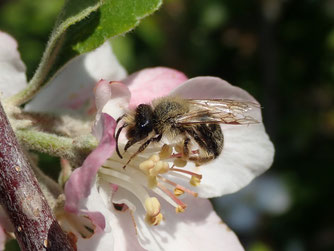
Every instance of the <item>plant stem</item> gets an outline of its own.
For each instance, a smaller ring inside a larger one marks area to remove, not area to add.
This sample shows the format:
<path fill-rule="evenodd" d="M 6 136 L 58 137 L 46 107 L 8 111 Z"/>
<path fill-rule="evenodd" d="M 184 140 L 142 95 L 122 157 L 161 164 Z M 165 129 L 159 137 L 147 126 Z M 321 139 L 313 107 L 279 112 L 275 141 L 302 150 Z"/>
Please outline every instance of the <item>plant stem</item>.
<path fill-rule="evenodd" d="M 103 3 L 103 1 L 94 1 L 96 3 L 89 7 L 83 9 L 79 12 L 74 15 L 68 17 L 63 21 L 62 16 L 66 11 L 66 3 L 62 12 L 59 16 L 53 31 L 48 42 L 39 65 L 34 75 L 30 81 L 26 88 L 14 95 L 7 99 L 6 102 L 16 106 L 22 105 L 31 99 L 40 90 L 43 85 L 47 84 L 51 77 L 50 72 L 55 64 L 56 63 L 59 52 L 63 48 L 64 44 L 65 37 L 67 29 L 72 25 L 82 20 L 90 15 L 91 13 L 96 11 Z"/>
<path fill-rule="evenodd" d="M 31 169 L 30 163 L 28 161 L 16 139 L 13 131 L 0 102 L 0 203 L 6 211 L 15 229 L 15 234 L 21 249 L 22 250 L 74 250 L 68 239 L 61 229 L 53 215 L 51 210 L 45 198 L 42 193 L 37 181 Z"/>
<path fill-rule="evenodd" d="M 90 135 L 86 135 L 82 137 L 73 139 L 68 137 L 59 136 L 51 133 L 42 132 L 32 129 L 20 129 L 15 132 L 18 139 L 27 149 L 36 151 L 46 153 L 50 155 L 60 157 L 69 160 L 72 164 L 76 166 L 80 166 L 86 157 L 97 145 L 96 139 Z"/>

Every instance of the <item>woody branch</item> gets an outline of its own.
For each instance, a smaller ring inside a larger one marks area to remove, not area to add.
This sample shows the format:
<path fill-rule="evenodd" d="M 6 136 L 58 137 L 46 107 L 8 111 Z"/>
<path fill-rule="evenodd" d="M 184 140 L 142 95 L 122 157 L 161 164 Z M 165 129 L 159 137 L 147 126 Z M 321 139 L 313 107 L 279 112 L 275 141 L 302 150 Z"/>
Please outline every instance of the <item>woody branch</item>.
<path fill-rule="evenodd" d="M 15 136 L 0 102 L 0 202 L 7 213 L 14 227 L 14 232 L 21 249 L 22 250 L 73 250 L 73 248 L 54 217 L 50 208 L 44 196 L 43 195 L 29 163 L 20 146 Z"/>

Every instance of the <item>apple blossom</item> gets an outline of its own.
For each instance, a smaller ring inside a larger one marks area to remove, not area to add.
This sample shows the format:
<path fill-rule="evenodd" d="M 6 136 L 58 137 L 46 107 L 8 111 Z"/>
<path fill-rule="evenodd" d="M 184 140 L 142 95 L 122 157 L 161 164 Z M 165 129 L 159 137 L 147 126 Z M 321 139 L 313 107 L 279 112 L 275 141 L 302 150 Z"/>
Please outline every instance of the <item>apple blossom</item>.
<path fill-rule="evenodd" d="M 219 218 L 213 210 L 208 198 L 234 192 L 245 186 L 254 178 L 269 168 L 272 162 L 274 150 L 262 123 L 245 126 L 237 126 L 221 125 L 225 138 L 225 144 L 222 154 L 217 159 L 199 167 L 188 161 L 183 168 L 170 168 L 177 160 L 169 150 L 178 148 L 176 143 L 164 141 L 169 147 L 159 144 L 151 145 L 134 159 L 124 170 L 123 165 L 136 149 L 131 147 L 121 161 L 115 152 L 114 132 L 116 128 L 115 120 L 125 112 L 141 103 L 148 103 L 155 98 L 168 95 L 176 95 L 186 98 L 208 99 L 213 98 L 226 98 L 254 102 L 258 102 L 245 91 L 218 78 L 210 77 L 200 77 L 188 80 L 183 73 L 162 67 L 143 70 L 124 79 L 126 73 L 115 58 L 108 43 L 94 51 L 74 59 L 24 108 L 28 111 L 63 113 L 79 113 L 89 115 L 94 110 L 91 106 L 93 85 L 100 77 L 114 82 L 100 80 L 95 89 L 96 116 L 93 132 L 100 144 L 88 156 L 81 166 L 73 172 L 65 187 L 66 202 L 55 212 L 68 230 L 78 235 L 78 250 L 96 250 L 101 249 L 130 250 L 201 250 L 210 243 L 217 250 L 243 250 L 236 236 Z M 9 58 L 18 66 L 15 71 L 8 71 L 8 76 L 21 74 L 25 70 L 17 52 Z M 95 234 L 86 239 L 77 234 L 83 234 L 82 226 L 88 226 Z M 83 215 L 91 220 L 74 229 L 77 221 L 81 221 Z M 126 142 L 125 135 L 121 135 L 119 143 L 122 150 Z M 259 121 L 262 121 L 260 110 L 251 115 Z M 0 81 L 1 91 L 9 87 Z M 25 86 L 25 80 L 19 79 Z"/>
<path fill-rule="evenodd" d="M 101 168 L 99 164 L 90 163 L 81 167 L 88 172 L 82 175 L 73 174 L 66 186 L 65 193 L 69 199 L 65 207 L 72 208 L 78 208 L 78 194 L 81 199 L 87 197 L 74 192 L 70 187 L 80 187 L 85 190 L 94 182 L 96 173 L 98 173 L 97 183 L 101 193 L 110 193 L 109 208 L 119 205 L 121 210 L 128 208 L 133 214 L 139 240 L 142 246 L 149 250 L 169 250 L 161 244 L 163 239 L 173 241 L 173 231 L 171 227 L 179 216 L 174 213 L 193 210 L 191 205 L 202 199 L 195 198 L 189 203 L 185 203 L 189 198 L 180 199 L 179 196 L 185 193 L 191 196 L 208 198 L 234 192 L 246 185 L 255 177 L 270 167 L 273 157 L 273 146 L 265 132 L 263 124 L 259 123 L 254 125 L 242 126 L 221 125 L 226 139 L 223 152 L 219 158 L 200 167 L 196 167 L 193 163 L 188 163 L 182 168 L 171 168 L 172 164 L 179 159 L 174 159 L 170 148 L 166 147 L 166 143 L 171 147 L 177 148 L 177 142 L 164 142 L 160 144 L 151 145 L 136 157 L 123 169 L 128 159 L 137 149 L 130 147 L 122 160 L 116 154 L 103 156 L 104 163 Z M 154 98 L 167 95 L 178 95 L 185 98 L 199 98 L 203 99 L 222 98 L 255 102 L 257 101 L 245 91 L 239 88 L 235 87 L 220 79 L 212 77 L 200 77 L 188 80 L 182 73 L 162 67 L 143 70 L 130 76 L 121 82 L 110 82 L 103 80 L 99 81 L 95 90 L 95 98 L 98 111 L 94 131 L 98 138 L 104 137 L 105 133 L 100 132 L 102 125 L 101 116 L 107 114 L 117 118 L 130 109 L 141 103 L 148 103 Z M 262 122 L 260 111 L 253 111 L 252 117 Z M 122 150 L 126 142 L 125 136 L 121 135 L 119 143 Z M 111 193 L 110 185 L 117 185 L 117 189 Z M 95 150 L 90 155 L 99 155 L 99 151 Z M 189 183 L 196 186 L 189 188 Z M 116 128 L 111 128 L 113 134 Z M 82 179 L 86 182 L 76 182 Z M 160 225 L 154 227 L 148 225 Z M 88 175 L 91 180 L 87 180 Z M 158 229 L 163 229 L 160 233 Z"/>
<path fill-rule="evenodd" d="M 72 61 L 63 69 L 61 74 L 57 75 L 50 84 L 37 95 L 34 100 L 27 104 L 25 110 L 34 112 L 71 113 L 79 108 L 82 113 L 88 115 L 90 107 L 89 99 L 94 87 L 94 83 L 101 77 L 117 79 L 125 76 L 126 72 L 115 58 L 108 43 L 106 43 L 98 49 L 90 53 L 81 56 Z M 61 189 L 53 184 L 45 184 L 53 186 L 53 191 L 43 191 L 51 204 L 59 221 L 64 229 L 76 235 L 73 241 L 78 240 L 78 250 L 83 250 L 90 245 L 93 246 L 98 243 L 104 247 L 113 247 L 113 241 L 109 236 L 103 240 L 102 238 L 105 234 L 101 230 L 107 231 L 111 228 L 105 224 L 105 219 L 106 215 L 101 215 L 101 207 L 98 211 L 90 212 L 82 210 L 75 213 L 65 212 L 61 195 L 57 204 L 52 197 L 52 194 L 58 196 L 54 189 Z M 21 110 L 6 103 L 6 99 L 17 93 L 28 85 L 25 74 L 25 66 L 20 57 L 15 39 L 0 30 L 0 97 L 5 107 L 14 128 L 28 128 L 32 126 L 31 121 L 27 120 L 28 123 L 22 123 L 22 120 L 16 121 L 11 114 L 22 114 Z M 8 233 L 13 231 L 9 224 L 4 224 L 5 220 L 0 220 L 1 229 Z M 0 246 L 4 245 L 5 237 L 1 230 Z M 0 219 L 6 219 L 7 217 L 0 208 Z M 70 83 L 77 87 L 75 88 L 68 88 Z M 68 92 L 63 92 L 65 88 Z M 92 235 L 92 231 L 97 234 Z"/>

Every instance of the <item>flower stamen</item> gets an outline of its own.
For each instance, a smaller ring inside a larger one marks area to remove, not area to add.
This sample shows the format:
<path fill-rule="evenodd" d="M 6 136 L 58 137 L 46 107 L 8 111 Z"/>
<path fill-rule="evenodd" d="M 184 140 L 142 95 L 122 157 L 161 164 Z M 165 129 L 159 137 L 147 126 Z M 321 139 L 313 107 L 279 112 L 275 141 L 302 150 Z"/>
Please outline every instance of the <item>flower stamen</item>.
<path fill-rule="evenodd" d="M 164 144 L 161 149 L 160 153 L 159 154 L 160 159 L 165 159 L 170 158 L 171 154 L 172 156 L 173 149 L 172 147 L 166 144 Z"/>
<path fill-rule="evenodd" d="M 158 183 L 157 186 L 159 188 L 166 194 L 175 202 L 179 205 L 178 206 L 177 209 L 179 206 L 182 207 L 184 209 L 186 209 L 187 206 L 170 191 L 164 186 L 160 183 Z"/>
<path fill-rule="evenodd" d="M 145 200 L 145 205 L 144 207 L 146 211 L 146 221 L 151 225 L 157 225 L 162 221 L 163 217 L 163 216 L 160 212 L 160 203 L 156 197 L 150 197 Z"/>
<path fill-rule="evenodd" d="M 173 186 L 174 188 L 175 186 L 174 190 L 174 194 L 177 196 L 181 195 L 185 192 L 195 197 L 199 196 L 198 195 L 198 193 L 197 193 L 178 184 L 177 184 L 174 182 L 161 176 L 158 176 L 158 178 L 162 180 L 164 182 Z"/>
<path fill-rule="evenodd" d="M 149 196 L 148 190 L 152 191 L 174 207 L 177 213 L 184 212 L 187 206 L 183 201 L 177 198 L 185 193 L 197 197 L 197 193 L 191 190 L 164 177 L 164 174 L 169 173 L 173 176 L 178 176 L 182 179 L 187 179 L 191 185 L 197 185 L 201 182 L 202 175 L 182 168 L 187 165 L 187 159 L 183 158 L 182 145 L 171 146 L 166 144 L 159 148 L 150 148 L 146 151 L 139 154 L 128 164 L 126 169 L 121 168 L 127 160 L 127 156 L 132 156 L 131 150 L 124 154 L 122 159 L 111 156 L 99 170 L 99 177 L 107 182 L 123 188 L 133 193 L 140 201 L 146 212 L 145 221 L 151 225 L 158 225 L 163 219 L 163 214 L 160 212 L 161 208 L 158 198 Z M 153 154 L 147 158 L 148 153 Z M 177 150 L 182 151 L 177 154 Z M 196 150 L 191 152 L 196 154 Z M 175 168 L 177 166 L 181 168 Z M 171 166 L 169 165 L 174 162 Z"/>
<path fill-rule="evenodd" d="M 173 165 L 169 170 L 169 171 L 173 171 L 187 174 L 191 175 L 192 177 L 194 176 L 198 178 L 200 180 L 202 179 L 202 175 L 200 174 L 195 173 L 187 170 L 176 168 L 175 169 Z"/>

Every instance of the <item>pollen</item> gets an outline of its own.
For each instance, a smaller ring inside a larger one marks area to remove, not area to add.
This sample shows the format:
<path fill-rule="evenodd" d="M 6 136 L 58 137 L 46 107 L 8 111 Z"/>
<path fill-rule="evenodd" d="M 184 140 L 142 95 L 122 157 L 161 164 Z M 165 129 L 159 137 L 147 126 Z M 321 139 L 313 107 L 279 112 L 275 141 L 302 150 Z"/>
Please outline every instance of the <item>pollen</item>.
<path fill-rule="evenodd" d="M 200 183 L 201 179 L 198 177 L 193 175 L 191 178 L 189 183 L 194 186 L 198 186 Z"/>
<path fill-rule="evenodd" d="M 168 203 L 175 208 L 175 213 L 180 213 L 185 211 L 187 206 L 182 200 L 183 195 L 196 197 L 199 195 L 194 191 L 192 191 L 191 186 L 198 186 L 202 180 L 202 175 L 187 168 L 188 161 L 183 156 L 183 144 L 169 145 L 166 144 L 161 147 L 151 148 L 148 152 L 144 151 L 136 156 L 128 165 L 126 169 L 123 169 L 124 163 L 127 161 L 126 156 L 132 156 L 131 147 L 122 160 L 116 158 L 110 157 L 99 170 L 99 179 L 114 185 L 119 186 L 129 191 L 138 198 L 146 212 L 145 220 L 150 226 L 159 225 L 164 218 L 163 213 L 164 209 L 157 198 L 150 195 L 155 194 L 161 199 Z M 196 154 L 197 150 L 192 150 L 189 154 Z"/>
<path fill-rule="evenodd" d="M 181 158 L 176 158 L 173 163 L 175 163 L 173 164 L 177 167 L 182 167 L 186 166 L 187 162 L 187 161 Z"/>
<path fill-rule="evenodd" d="M 155 154 L 151 156 L 150 159 L 151 160 L 154 162 L 158 162 L 160 159 L 159 155 Z"/>
<path fill-rule="evenodd" d="M 179 196 L 184 194 L 184 190 L 183 190 L 179 188 L 175 188 L 174 190 L 174 194 L 175 196 Z"/>
<path fill-rule="evenodd" d="M 166 159 L 170 157 L 173 151 L 173 148 L 166 144 L 164 144 L 159 154 L 160 159 Z"/>
<path fill-rule="evenodd" d="M 163 216 L 160 212 L 160 203 L 156 197 L 150 197 L 145 200 L 146 219 L 147 220 L 145 221 L 151 225 L 157 225 L 162 221 L 163 217 Z"/>
<path fill-rule="evenodd" d="M 174 148 L 176 152 L 181 153 L 184 151 L 182 150 L 183 148 L 181 144 L 179 144 L 174 147 Z"/>
<path fill-rule="evenodd" d="M 179 206 L 175 208 L 176 213 L 183 213 L 185 211 L 185 207 Z"/>
<path fill-rule="evenodd" d="M 154 167 L 155 164 L 154 161 L 153 161 L 149 159 L 147 160 L 146 160 L 141 163 L 140 162 L 139 169 L 141 170 L 145 173 L 148 174 L 150 169 Z"/>
<path fill-rule="evenodd" d="M 146 215 L 145 219 L 148 224 L 155 226 L 161 224 L 159 223 L 163 220 L 163 216 L 160 212 L 157 216 L 151 217 L 147 215 Z"/>
<path fill-rule="evenodd" d="M 149 173 L 151 174 L 149 175 L 155 176 L 159 174 L 163 174 L 168 172 L 169 168 L 169 166 L 167 162 L 159 161 L 155 164 L 154 168 L 150 169 Z"/>
<path fill-rule="evenodd" d="M 144 161 L 139 164 L 139 169 L 143 171 L 148 177 L 148 183 L 151 188 L 156 186 L 156 177 L 157 175 L 167 173 L 169 170 L 169 165 L 167 162 L 161 161 L 159 156 L 157 155 L 152 155 L 149 159 Z"/>

